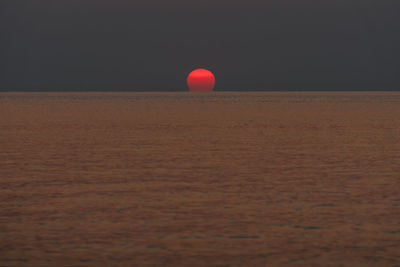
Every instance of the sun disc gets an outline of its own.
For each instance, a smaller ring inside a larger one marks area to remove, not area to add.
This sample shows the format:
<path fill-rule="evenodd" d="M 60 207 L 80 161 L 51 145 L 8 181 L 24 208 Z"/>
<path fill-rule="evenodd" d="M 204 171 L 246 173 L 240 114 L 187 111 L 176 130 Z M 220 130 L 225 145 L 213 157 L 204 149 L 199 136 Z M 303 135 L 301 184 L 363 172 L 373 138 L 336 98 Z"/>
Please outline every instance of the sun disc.
<path fill-rule="evenodd" d="M 187 78 L 187 83 L 189 88 L 191 92 L 209 92 L 213 91 L 215 84 L 215 78 L 213 74 L 213 73 L 208 70 L 204 69 L 196 69 L 189 74 Z"/>

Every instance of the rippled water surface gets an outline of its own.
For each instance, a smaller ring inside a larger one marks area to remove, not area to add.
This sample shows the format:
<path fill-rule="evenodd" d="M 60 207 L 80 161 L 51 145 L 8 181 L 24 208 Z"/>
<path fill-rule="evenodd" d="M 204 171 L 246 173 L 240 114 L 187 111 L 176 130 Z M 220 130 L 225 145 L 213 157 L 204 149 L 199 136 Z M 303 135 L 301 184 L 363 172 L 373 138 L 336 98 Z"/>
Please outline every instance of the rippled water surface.
<path fill-rule="evenodd" d="M 201 94 L 179 93 L 1 93 L 0 99 L 0 266 L 56 266 L 179 265 L 267 265 L 400 266 L 400 93 L 221 93 Z"/>

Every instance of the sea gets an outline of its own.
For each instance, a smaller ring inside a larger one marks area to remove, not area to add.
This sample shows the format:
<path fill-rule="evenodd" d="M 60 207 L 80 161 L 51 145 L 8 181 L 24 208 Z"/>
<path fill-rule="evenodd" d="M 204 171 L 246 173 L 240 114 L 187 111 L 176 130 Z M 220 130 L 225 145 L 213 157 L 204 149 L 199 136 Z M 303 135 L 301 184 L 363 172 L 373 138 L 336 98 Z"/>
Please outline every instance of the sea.
<path fill-rule="evenodd" d="M 180 92 L 162 93 L 0 93 L 0 266 L 351 266 L 400 266 L 400 92 L 223 92 L 201 93 Z"/>

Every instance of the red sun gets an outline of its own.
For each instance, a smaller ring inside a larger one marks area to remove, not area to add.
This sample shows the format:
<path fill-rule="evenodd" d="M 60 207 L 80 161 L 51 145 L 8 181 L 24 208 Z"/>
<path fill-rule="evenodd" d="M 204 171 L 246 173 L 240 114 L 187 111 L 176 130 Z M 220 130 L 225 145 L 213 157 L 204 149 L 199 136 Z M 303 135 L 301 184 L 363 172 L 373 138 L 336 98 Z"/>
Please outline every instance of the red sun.
<path fill-rule="evenodd" d="M 215 84 L 215 78 L 212 72 L 209 71 L 205 69 L 196 69 L 189 74 L 187 79 L 187 83 L 190 89 L 190 91 L 195 92 L 209 92 L 213 91 Z"/>

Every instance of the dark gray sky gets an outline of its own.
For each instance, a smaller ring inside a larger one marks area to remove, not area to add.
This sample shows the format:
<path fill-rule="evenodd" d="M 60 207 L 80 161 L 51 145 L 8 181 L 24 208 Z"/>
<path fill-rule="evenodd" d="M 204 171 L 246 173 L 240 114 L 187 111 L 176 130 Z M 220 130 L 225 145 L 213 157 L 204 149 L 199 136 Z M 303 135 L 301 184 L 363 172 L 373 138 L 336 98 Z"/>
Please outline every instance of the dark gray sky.
<path fill-rule="evenodd" d="M 216 75 L 216 90 L 400 90 L 400 0 L 234 0 L 208 0 L 204 1 L 172 0 L 0 0 L 0 90 L 110 90 L 155 91 L 186 90 L 186 75 L 194 68 L 202 67 L 211 70 Z"/>

